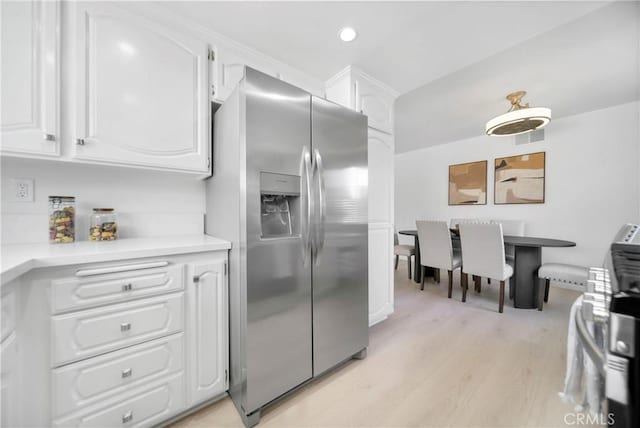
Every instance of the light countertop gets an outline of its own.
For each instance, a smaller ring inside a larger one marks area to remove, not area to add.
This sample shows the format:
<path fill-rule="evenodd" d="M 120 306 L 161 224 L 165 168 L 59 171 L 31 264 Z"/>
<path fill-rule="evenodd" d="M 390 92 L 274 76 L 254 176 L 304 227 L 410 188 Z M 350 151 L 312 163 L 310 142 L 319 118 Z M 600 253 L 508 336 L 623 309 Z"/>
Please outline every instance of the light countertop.
<path fill-rule="evenodd" d="M 182 236 L 155 238 L 137 238 L 98 242 L 94 241 L 83 241 L 67 244 L 25 244 L 3 245 L 1 249 L 1 263 L 0 270 L 2 285 L 35 268 L 64 266 L 68 265 L 109 261 L 137 258 L 173 255 L 231 249 L 231 242 L 205 235 L 193 235 L 191 236 Z"/>

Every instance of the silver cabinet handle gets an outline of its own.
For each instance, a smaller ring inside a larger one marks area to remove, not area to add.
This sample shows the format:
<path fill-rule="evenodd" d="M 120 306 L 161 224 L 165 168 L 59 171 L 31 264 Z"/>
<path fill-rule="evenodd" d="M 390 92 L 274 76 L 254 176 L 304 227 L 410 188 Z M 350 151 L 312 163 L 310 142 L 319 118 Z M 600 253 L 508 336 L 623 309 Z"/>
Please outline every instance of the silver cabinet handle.
<path fill-rule="evenodd" d="M 133 284 L 130 283 L 122 285 L 122 290 L 125 291 L 131 291 L 132 289 L 132 285 Z"/>
<path fill-rule="evenodd" d="M 305 145 L 302 150 L 300 166 L 300 175 L 304 178 L 301 181 L 301 196 L 306 199 L 301 202 L 302 209 L 306 210 L 305 214 L 300 216 L 303 221 L 301 221 L 302 249 L 303 261 L 303 265 L 306 266 L 309 258 L 311 248 L 311 217 L 313 209 L 313 203 L 311 183 L 311 155 L 308 148 Z"/>
<path fill-rule="evenodd" d="M 122 369 L 121 376 L 123 378 L 127 378 L 132 376 L 132 370 L 131 368 L 127 368 L 123 370 Z"/>
<path fill-rule="evenodd" d="M 325 234 L 326 204 L 326 199 L 323 162 L 320 153 L 317 149 L 314 149 L 314 181 L 316 182 L 317 196 L 317 201 L 319 210 L 319 214 L 316 220 L 316 224 L 314 236 L 315 258 L 316 267 L 320 262 L 320 257 L 324 248 Z"/>
<path fill-rule="evenodd" d="M 211 273 L 210 271 L 206 271 L 199 275 L 194 275 L 193 277 L 193 281 L 196 285 L 197 284 L 204 278 Z"/>
<path fill-rule="evenodd" d="M 46 141 L 54 141 L 56 140 L 55 135 L 51 134 L 44 133 L 43 138 Z"/>
<path fill-rule="evenodd" d="M 86 143 L 85 139 L 76 139 L 76 145 L 84 146 Z"/>
<path fill-rule="evenodd" d="M 128 323 L 122 323 L 120 327 L 120 329 L 122 332 L 131 330 L 131 323 L 127 322 Z"/>
<path fill-rule="evenodd" d="M 122 424 L 130 422 L 133 418 L 133 414 L 132 411 L 129 411 L 123 415 L 122 418 Z"/>

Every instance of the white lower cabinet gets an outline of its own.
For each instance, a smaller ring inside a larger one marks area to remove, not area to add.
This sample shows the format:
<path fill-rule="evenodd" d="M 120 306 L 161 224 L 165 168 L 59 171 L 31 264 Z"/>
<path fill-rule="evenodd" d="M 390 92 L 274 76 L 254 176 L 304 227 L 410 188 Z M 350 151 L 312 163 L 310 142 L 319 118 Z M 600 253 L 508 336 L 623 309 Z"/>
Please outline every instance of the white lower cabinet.
<path fill-rule="evenodd" d="M 117 426 L 134 427 L 146 427 L 155 425 L 177 413 L 185 408 L 184 391 L 184 373 L 178 373 L 164 379 L 130 390 L 125 394 L 120 395 L 111 400 L 101 402 L 95 406 L 89 407 L 71 416 L 53 421 L 53 426 L 60 427 L 113 427 Z"/>
<path fill-rule="evenodd" d="M 30 426 L 90 427 L 124 426 L 131 427 L 158 425 L 204 402 L 221 396 L 228 389 L 228 305 L 227 250 L 168 256 L 164 258 L 134 259 L 82 265 L 37 269 L 2 287 L 1 397 L 2 401 L 1 427 Z"/>
<path fill-rule="evenodd" d="M 53 365 L 55 366 L 128 346 L 165 335 L 182 331 L 184 326 L 183 322 L 184 304 L 183 293 L 177 293 L 142 300 L 103 307 L 52 317 L 52 349 Z"/>
<path fill-rule="evenodd" d="M 393 263 L 392 259 L 393 253 L 393 227 L 387 224 L 383 224 L 369 223 L 369 230 L 369 326 L 373 325 L 385 319 L 393 312 L 394 308 Z"/>
<path fill-rule="evenodd" d="M 176 373 L 184 373 L 184 333 L 179 333 L 148 342 L 58 368 L 52 371 L 52 411 L 54 420 L 87 406 L 97 404 L 126 393 L 133 388 L 152 382 L 162 377 Z"/>
<path fill-rule="evenodd" d="M 16 280 L 3 287 L 1 295 L 1 312 L 0 327 L 2 332 L 0 344 L 0 398 L 1 402 L 0 421 L 2 427 L 16 426 L 20 425 L 18 407 L 16 401 L 17 396 L 16 392 L 19 382 L 17 366 L 18 361 L 17 348 L 16 315 L 17 308 L 16 295 L 16 287 L 20 286 Z"/>
<path fill-rule="evenodd" d="M 227 390 L 228 386 L 228 304 L 226 280 L 226 258 L 219 258 L 210 262 L 197 263 L 190 266 L 193 277 L 189 284 L 187 305 L 191 309 L 188 313 L 188 358 L 191 369 L 189 373 L 189 404 L 194 405 L 215 397 Z"/>

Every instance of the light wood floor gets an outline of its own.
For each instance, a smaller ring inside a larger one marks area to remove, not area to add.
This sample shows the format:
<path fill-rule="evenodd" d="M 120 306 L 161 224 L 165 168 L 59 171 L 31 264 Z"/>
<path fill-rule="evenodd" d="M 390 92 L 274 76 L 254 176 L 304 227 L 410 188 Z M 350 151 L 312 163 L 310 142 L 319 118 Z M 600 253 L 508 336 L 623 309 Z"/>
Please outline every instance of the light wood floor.
<path fill-rule="evenodd" d="M 427 281 L 424 292 L 419 290 L 419 285 L 407 279 L 406 265 L 401 264 L 396 274 L 395 313 L 385 321 L 371 328 L 368 356 L 365 360 L 350 362 L 337 371 L 309 385 L 291 397 L 264 412 L 259 426 L 268 427 L 565 427 L 564 415 L 573 411 L 571 406 L 560 401 L 557 395 L 563 385 L 565 362 L 565 344 L 570 305 L 577 296 L 575 291 L 552 288 L 549 302 L 544 311 L 514 309 L 509 300 L 502 315 L 497 312 L 498 286 L 483 284 L 481 296 L 470 290 L 466 304 L 461 303 L 459 277 L 455 277 L 453 299 L 447 299 L 445 274 L 440 285 Z M 226 398 L 178 422 L 174 427 L 241 427 L 242 423 L 230 399 Z"/>

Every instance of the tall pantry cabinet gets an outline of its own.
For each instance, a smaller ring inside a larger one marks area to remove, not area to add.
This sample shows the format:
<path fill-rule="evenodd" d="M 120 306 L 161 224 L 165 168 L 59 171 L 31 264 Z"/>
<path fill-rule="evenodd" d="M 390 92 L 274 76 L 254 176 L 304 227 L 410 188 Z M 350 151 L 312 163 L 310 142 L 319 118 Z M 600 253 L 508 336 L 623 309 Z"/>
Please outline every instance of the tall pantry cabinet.
<path fill-rule="evenodd" d="M 327 99 L 367 115 L 369 128 L 368 137 L 369 217 L 369 324 L 373 325 L 387 318 L 394 311 L 394 274 L 392 261 L 393 257 L 394 211 L 394 143 L 393 137 L 394 101 L 398 93 L 357 68 L 349 66 L 330 79 L 326 84 L 326 95 Z"/>

